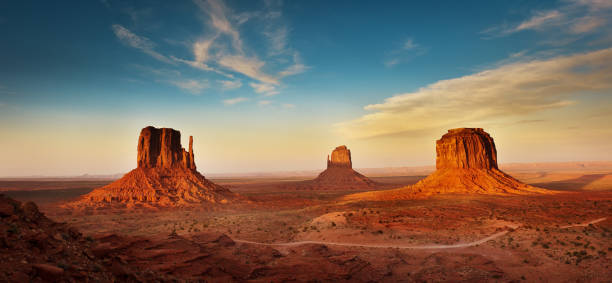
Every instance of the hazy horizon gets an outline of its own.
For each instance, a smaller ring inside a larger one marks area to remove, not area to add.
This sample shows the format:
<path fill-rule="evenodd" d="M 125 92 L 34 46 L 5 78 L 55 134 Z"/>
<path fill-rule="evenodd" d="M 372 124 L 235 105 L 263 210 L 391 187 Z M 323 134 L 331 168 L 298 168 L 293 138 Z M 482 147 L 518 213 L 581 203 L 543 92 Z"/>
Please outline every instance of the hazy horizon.
<path fill-rule="evenodd" d="M 187 147 L 188 136 L 193 136 L 197 169 L 209 174 L 323 169 L 327 155 L 338 145 L 347 145 L 351 150 L 355 169 L 435 165 L 435 141 L 453 127 L 482 127 L 495 139 L 500 163 L 612 161 L 612 11 L 612 1 L 586 0 L 507 2 L 474 1 L 410 3 L 364 3 L 316 1 L 298 2 L 268 1 L 197 1 L 128 3 L 109 1 L 69 1 L 58 3 L 25 1 L 0 3 L 0 30 L 4 36 L 0 49 L 0 176 L 75 176 L 83 174 L 115 174 L 135 169 L 137 137 L 145 126 L 168 127 L 181 131 L 183 147 Z"/>

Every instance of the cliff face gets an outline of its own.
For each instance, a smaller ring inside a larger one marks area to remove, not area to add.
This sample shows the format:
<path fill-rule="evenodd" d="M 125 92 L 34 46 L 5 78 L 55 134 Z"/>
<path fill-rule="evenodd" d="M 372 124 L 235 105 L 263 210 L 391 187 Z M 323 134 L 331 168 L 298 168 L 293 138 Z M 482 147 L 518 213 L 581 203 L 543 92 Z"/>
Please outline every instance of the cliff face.
<path fill-rule="evenodd" d="M 436 164 L 436 169 L 451 169 L 455 168 L 464 169 L 470 168 L 481 169 L 497 169 L 497 152 L 492 137 L 481 128 L 460 128 L 448 130 L 447 134 L 443 135 L 441 139 L 436 141 L 436 151 L 437 155 Z"/>
<path fill-rule="evenodd" d="M 180 167 L 194 170 L 196 169 L 193 150 L 193 137 L 190 135 L 189 148 L 187 152 L 181 145 L 181 136 L 180 132 L 170 128 L 162 128 L 160 129 L 150 126 L 141 130 L 138 142 L 137 167 L 142 168 L 171 168 Z"/>
<path fill-rule="evenodd" d="M 189 140 L 189 152 L 181 146 L 181 137 L 179 131 L 169 128 L 155 128 L 150 126 L 141 130 L 138 140 L 137 168 L 131 171 L 115 182 L 94 190 L 77 201 L 66 205 L 70 208 L 98 208 L 115 207 L 119 208 L 148 207 L 165 207 L 188 206 L 204 203 L 225 203 L 238 197 L 227 189 L 208 180 L 196 170 L 193 147 L 193 136 Z"/>
<path fill-rule="evenodd" d="M 349 149 L 344 145 L 337 147 L 333 150 L 331 156 L 331 160 L 328 155 L 327 165 L 327 168 L 352 168 L 351 153 Z"/>

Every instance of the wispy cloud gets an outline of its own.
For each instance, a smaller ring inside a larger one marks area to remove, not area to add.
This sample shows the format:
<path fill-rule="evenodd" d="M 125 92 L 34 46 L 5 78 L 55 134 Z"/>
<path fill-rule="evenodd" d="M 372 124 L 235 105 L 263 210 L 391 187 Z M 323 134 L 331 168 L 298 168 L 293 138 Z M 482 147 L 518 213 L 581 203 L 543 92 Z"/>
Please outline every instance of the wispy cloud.
<path fill-rule="evenodd" d="M 295 75 L 305 72 L 309 67 L 303 63 L 298 52 L 289 46 L 289 28 L 285 25 L 279 23 L 282 15 L 280 11 L 280 3 L 266 3 L 264 10 L 247 12 L 236 14 L 221 0 L 194 0 L 205 25 L 210 32 L 194 41 L 188 40 L 186 45 L 191 47 L 193 58 L 181 58 L 171 55 L 165 55 L 155 50 L 156 46 L 149 38 L 137 35 L 123 26 L 119 25 L 113 25 L 113 30 L 118 38 L 123 42 L 132 47 L 140 50 L 158 60 L 171 64 L 181 63 L 203 71 L 213 72 L 225 77 L 230 80 L 217 80 L 221 86 L 221 90 L 230 90 L 242 87 L 242 80 L 249 81 L 255 92 L 269 96 L 278 94 L 281 88 L 281 80 L 286 77 Z M 260 54 L 248 48 L 240 32 L 240 26 L 248 21 L 254 21 L 253 26 L 262 25 L 261 31 L 270 43 L 268 51 Z M 204 86 L 201 81 L 180 79 L 168 79 L 172 84 L 192 93 L 199 93 L 209 85 Z"/>
<path fill-rule="evenodd" d="M 235 98 L 223 100 L 223 104 L 228 105 L 234 105 L 243 102 L 248 101 L 248 98 L 242 97 L 239 97 Z"/>
<path fill-rule="evenodd" d="M 381 104 L 366 105 L 363 109 L 374 112 L 354 120 L 337 124 L 337 129 L 346 136 L 360 138 L 390 135 L 420 131 L 440 127 L 450 127 L 517 115 L 535 113 L 548 109 L 563 108 L 575 103 L 573 96 L 580 92 L 608 90 L 612 88 L 612 49 L 605 49 L 584 54 L 557 57 L 544 60 L 536 60 L 512 63 L 462 77 L 439 81 L 413 92 L 395 95 L 388 98 Z"/>
<path fill-rule="evenodd" d="M 264 83 L 273 84 L 279 84 L 278 79 L 266 73 L 261 70 L 265 63 L 262 61 L 254 57 L 251 58 L 239 55 L 230 55 L 226 56 L 222 56 L 217 63 L 222 66 L 236 72 L 241 73 L 251 78 L 259 81 Z"/>
<path fill-rule="evenodd" d="M 155 45 L 152 41 L 145 37 L 136 35 L 126 28 L 120 25 L 116 24 L 112 26 L 112 27 L 115 34 L 122 42 L 132 47 L 140 50 L 158 60 L 167 63 L 173 64 L 173 62 L 167 57 L 154 50 Z"/>
<path fill-rule="evenodd" d="M 206 80 L 196 80 L 190 79 L 188 80 L 184 80 L 170 81 L 168 82 L 172 84 L 183 90 L 188 92 L 192 94 L 201 94 L 203 90 L 209 88 L 209 82 Z"/>
<path fill-rule="evenodd" d="M 266 96 L 272 96 L 278 94 L 279 94 L 279 92 L 274 85 L 270 84 L 262 83 L 250 83 L 249 85 L 251 86 L 256 93 L 262 94 Z"/>
<path fill-rule="evenodd" d="M 612 6 L 608 0 L 579 0 L 577 1 L 565 1 L 564 4 L 555 9 L 543 11 L 534 11 L 532 15 L 519 23 L 496 26 L 486 29 L 482 33 L 491 38 L 510 35 L 516 33 L 530 30 L 532 31 L 541 32 L 546 35 L 557 36 L 561 35 L 572 36 L 581 35 L 595 32 L 599 28 L 603 27 L 609 24 L 609 18 L 612 17 L 611 11 Z M 548 42 L 564 42 L 558 40 L 550 41 Z M 565 42 L 571 42 L 574 40 L 565 40 Z"/>
<path fill-rule="evenodd" d="M 233 90 L 242 87 L 242 82 L 239 80 L 218 80 L 217 82 L 221 84 L 222 88 L 222 90 Z"/>
<path fill-rule="evenodd" d="M 387 67 L 392 67 L 399 64 L 404 63 L 409 61 L 415 57 L 420 56 L 426 53 L 427 49 L 416 43 L 412 38 L 408 38 L 398 47 L 391 51 L 386 57 L 388 57 L 382 63 Z"/>
<path fill-rule="evenodd" d="M 403 47 L 404 50 L 409 50 L 417 48 L 419 45 L 415 43 L 414 42 L 412 39 L 408 39 L 404 42 Z"/>

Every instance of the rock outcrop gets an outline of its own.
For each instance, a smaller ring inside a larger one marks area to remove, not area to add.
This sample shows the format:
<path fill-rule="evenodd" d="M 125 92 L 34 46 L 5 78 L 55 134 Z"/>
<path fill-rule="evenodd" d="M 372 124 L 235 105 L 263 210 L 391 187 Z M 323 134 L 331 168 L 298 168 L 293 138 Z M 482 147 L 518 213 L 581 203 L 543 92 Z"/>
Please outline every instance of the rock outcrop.
<path fill-rule="evenodd" d="M 138 141 L 137 168 L 131 171 L 118 180 L 108 185 L 94 190 L 80 199 L 66 206 L 71 207 L 100 208 L 115 207 L 119 208 L 150 207 L 171 207 L 197 205 L 203 203 L 226 203 L 237 196 L 227 189 L 208 180 L 196 170 L 193 148 L 193 136 L 189 140 L 189 152 L 181 146 L 181 137 L 180 132 L 170 128 L 155 128 L 150 126 L 142 129 Z"/>
<path fill-rule="evenodd" d="M 372 199 L 383 200 L 420 198 L 438 194 L 492 194 L 497 195 L 550 193 L 550 191 L 524 184 L 498 169 L 496 148 L 493 139 L 481 128 L 459 128 L 449 130 L 441 139 L 436 141 L 436 171 L 424 179 L 411 186 L 387 191 L 371 192 L 346 196 L 345 198 L 354 200 L 361 199 Z"/>
<path fill-rule="evenodd" d="M 36 204 L 29 202 L 22 203 L 0 194 L 0 282 L 137 282 L 170 280 L 143 268 L 134 270 L 128 267 L 123 267 L 120 271 L 113 267 L 118 261 L 114 258 L 100 257 L 96 256 L 94 250 L 97 243 L 90 238 L 84 237 L 78 230 L 64 223 L 57 223 L 51 220 L 38 210 Z"/>
<path fill-rule="evenodd" d="M 351 151 L 346 146 L 342 145 L 335 148 L 327 159 L 327 169 L 322 172 L 314 180 L 306 181 L 296 185 L 297 189 L 324 190 L 367 190 L 372 189 L 378 186 L 378 184 L 365 176 L 352 169 Z"/>
<path fill-rule="evenodd" d="M 337 147 L 333 150 L 331 156 L 331 160 L 329 154 L 328 157 L 327 164 L 327 168 L 352 168 L 351 151 L 344 145 Z"/>
<path fill-rule="evenodd" d="M 196 169 L 193 150 L 193 137 L 190 135 L 189 146 L 189 151 L 185 151 L 181 146 L 181 136 L 180 132 L 170 128 L 162 128 L 160 129 L 150 126 L 145 128 L 141 131 L 138 143 L 138 148 L 137 163 L 138 167 L 147 168 L 176 168 L 178 167 L 195 170 Z"/>
<path fill-rule="evenodd" d="M 498 169 L 497 160 L 497 154 L 494 142 L 490 135 L 481 128 L 461 128 L 449 130 L 447 134 L 443 135 L 441 139 L 436 142 L 436 152 L 437 156 L 436 163 L 436 168 L 438 170 L 455 168 L 460 169 L 488 169 L 486 170 Z"/>

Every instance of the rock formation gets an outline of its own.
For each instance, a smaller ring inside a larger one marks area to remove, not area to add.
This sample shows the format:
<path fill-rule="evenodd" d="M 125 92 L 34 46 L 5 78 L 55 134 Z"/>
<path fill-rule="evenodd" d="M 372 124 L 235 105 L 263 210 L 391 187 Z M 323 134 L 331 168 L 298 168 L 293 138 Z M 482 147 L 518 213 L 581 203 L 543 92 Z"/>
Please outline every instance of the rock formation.
<path fill-rule="evenodd" d="M 352 169 L 351 151 L 346 146 L 342 145 L 335 148 L 327 159 L 327 169 L 318 175 L 318 177 L 313 180 L 301 183 L 296 186 L 301 189 L 324 190 L 366 190 L 375 188 L 378 184 L 370 179 Z"/>
<path fill-rule="evenodd" d="M 332 152 L 331 157 L 331 161 L 329 154 L 328 157 L 327 164 L 327 168 L 352 168 L 351 153 L 349 149 L 344 145 L 335 148 Z"/>
<path fill-rule="evenodd" d="M 524 184 L 498 169 L 496 148 L 493 139 L 481 128 L 460 128 L 449 130 L 441 139 L 436 141 L 436 171 L 426 178 L 411 186 L 392 190 L 350 195 L 346 199 L 405 199 L 425 197 L 437 194 L 493 194 L 497 195 L 518 194 L 551 193 L 549 191 Z"/>
<path fill-rule="evenodd" d="M 108 185 L 94 190 L 68 206 L 102 207 L 171 207 L 192 205 L 204 202 L 215 203 L 226 203 L 237 196 L 227 189 L 208 180 L 196 170 L 193 148 L 193 137 L 189 138 L 189 152 L 182 148 L 180 132 L 170 128 L 155 128 L 150 126 L 141 130 L 138 141 L 137 168 L 131 171 L 118 180 Z"/>
<path fill-rule="evenodd" d="M 118 263 L 114 258 L 98 257 L 95 252 L 95 242 L 90 238 L 86 238 L 76 229 L 64 223 L 56 223 L 45 216 L 33 202 L 22 203 L 0 194 L 0 282 L 144 282 L 169 280 L 161 275 L 150 271 L 144 272 L 143 268 L 134 270 L 129 267 L 115 268 Z"/>

